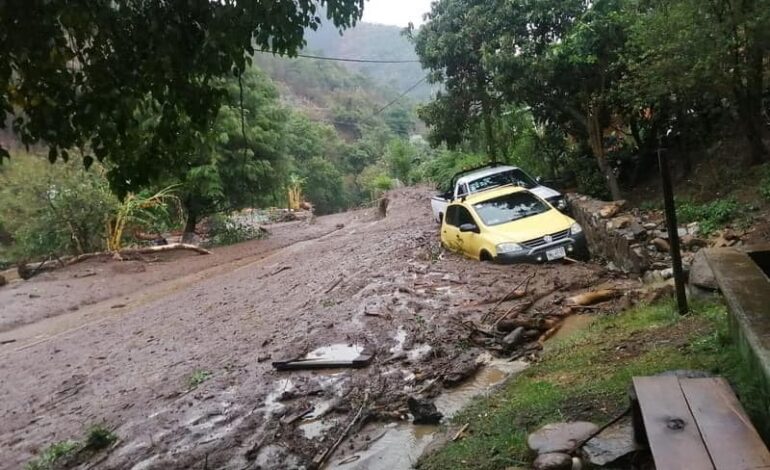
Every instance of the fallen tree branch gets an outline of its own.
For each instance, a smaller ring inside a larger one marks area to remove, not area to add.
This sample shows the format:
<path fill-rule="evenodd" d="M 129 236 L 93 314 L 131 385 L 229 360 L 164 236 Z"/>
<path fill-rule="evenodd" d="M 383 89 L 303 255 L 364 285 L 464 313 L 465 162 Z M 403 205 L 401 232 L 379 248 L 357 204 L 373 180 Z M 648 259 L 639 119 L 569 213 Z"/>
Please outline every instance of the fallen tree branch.
<path fill-rule="evenodd" d="M 368 400 L 369 393 L 367 390 L 362 404 L 354 418 L 351 420 L 337 440 L 324 452 L 316 456 L 313 460 L 313 468 L 320 469 L 336 450 L 347 436 L 353 427 L 361 418 L 366 407 Z"/>
<path fill-rule="evenodd" d="M 512 300 L 521 298 L 526 296 L 527 290 L 529 283 L 534 276 L 534 273 L 518 284 L 508 293 L 498 300 L 496 304 L 482 317 L 481 322 L 484 323 L 493 312 L 503 303 L 508 300 Z M 518 291 L 523 285 L 524 287 L 523 291 Z"/>
<path fill-rule="evenodd" d="M 603 289 L 601 290 L 588 292 L 571 297 L 567 300 L 567 304 L 579 306 L 589 306 L 608 300 L 613 299 L 623 294 L 619 290 L 611 289 Z"/>

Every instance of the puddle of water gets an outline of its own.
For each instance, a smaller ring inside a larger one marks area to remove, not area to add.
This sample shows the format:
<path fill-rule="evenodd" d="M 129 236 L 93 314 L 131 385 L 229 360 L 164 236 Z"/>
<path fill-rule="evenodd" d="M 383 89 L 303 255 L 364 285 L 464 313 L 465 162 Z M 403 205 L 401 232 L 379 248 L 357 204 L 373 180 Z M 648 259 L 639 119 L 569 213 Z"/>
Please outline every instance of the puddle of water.
<path fill-rule="evenodd" d="M 375 442 L 371 443 L 367 449 L 341 456 L 332 461 L 330 468 L 364 470 L 404 470 L 412 468 L 420 456 L 436 437 L 440 431 L 439 426 L 433 426 L 392 423 L 386 426 L 374 425 L 367 426 L 360 435 L 379 436 L 384 430 L 385 434 Z M 439 396 L 434 403 L 443 414 L 448 419 L 469 403 L 471 399 L 486 394 L 507 378 L 524 370 L 528 364 L 524 362 L 491 361 L 470 380 L 458 387 L 450 390 Z M 345 464 L 352 455 L 359 455 L 359 459 Z"/>
<path fill-rule="evenodd" d="M 333 345 L 321 347 L 310 352 L 302 359 L 307 360 L 319 360 L 342 361 L 352 361 L 360 357 L 364 350 L 364 346 L 343 344 L 333 344 Z"/>
<path fill-rule="evenodd" d="M 594 319 L 592 316 L 584 314 L 580 315 L 572 315 L 566 318 L 562 323 L 560 328 L 555 335 L 550 338 L 548 342 L 552 344 L 557 343 L 562 340 L 571 336 L 580 331 L 587 329 Z"/>
<path fill-rule="evenodd" d="M 335 421 L 312 420 L 312 421 L 302 423 L 299 427 L 303 432 L 308 439 L 314 439 L 324 434 L 327 430 L 335 426 Z"/>
<path fill-rule="evenodd" d="M 294 387 L 293 381 L 290 379 L 283 379 L 278 381 L 274 390 L 268 394 L 265 400 L 264 407 L 267 413 L 271 414 L 283 408 L 284 406 L 279 400 L 283 393 L 290 390 Z"/>

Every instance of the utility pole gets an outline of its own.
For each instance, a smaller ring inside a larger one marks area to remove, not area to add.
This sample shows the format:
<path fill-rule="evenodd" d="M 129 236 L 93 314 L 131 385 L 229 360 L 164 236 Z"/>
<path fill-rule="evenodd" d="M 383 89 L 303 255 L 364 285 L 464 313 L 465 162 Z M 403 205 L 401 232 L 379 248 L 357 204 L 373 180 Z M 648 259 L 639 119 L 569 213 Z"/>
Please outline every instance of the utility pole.
<path fill-rule="evenodd" d="M 658 155 L 658 161 L 662 184 L 667 230 L 669 237 L 670 253 L 672 260 L 675 283 L 678 308 L 680 315 L 686 315 L 689 311 L 686 295 L 684 274 L 682 266 L 681 256 L 675 205 L 671 177 L 670 168 L 667 154 L 662 147 L 662 138 L 659 136 Z"/>

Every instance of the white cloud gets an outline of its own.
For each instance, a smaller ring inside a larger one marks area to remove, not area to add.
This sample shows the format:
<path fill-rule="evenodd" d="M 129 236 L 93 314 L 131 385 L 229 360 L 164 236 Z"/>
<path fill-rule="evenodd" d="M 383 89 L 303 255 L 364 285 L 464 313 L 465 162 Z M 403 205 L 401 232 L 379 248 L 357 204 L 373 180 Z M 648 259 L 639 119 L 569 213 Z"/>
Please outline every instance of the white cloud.
<path fill-rule="evenodd" d="M 411 20 L 416 26 L 422 24 L 422 15 L 430 10 L 431 0 L 368 0 L 364 6 L 363 21 L 371 23 L 379 23 L 406 27 Z"/>

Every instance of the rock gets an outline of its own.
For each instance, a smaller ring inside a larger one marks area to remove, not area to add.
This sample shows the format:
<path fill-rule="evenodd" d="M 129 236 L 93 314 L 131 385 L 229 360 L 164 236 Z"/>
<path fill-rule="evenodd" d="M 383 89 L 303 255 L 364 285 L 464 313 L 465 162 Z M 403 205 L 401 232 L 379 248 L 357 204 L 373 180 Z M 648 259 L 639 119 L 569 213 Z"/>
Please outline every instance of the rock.
<path fill-rule="evenodd" d="M 696 236 L 700 233 L 700 227 L 698 222 L 693 222 L 687 225 L 687 231 L 689 235 Z"/>
<path fill-rule="evenodd" d="M 8 282 L 4 276 L 2 275 L 0 275 L 0 287 L 4 286 L 8 284 Z"/>
<path fill-rule="evenodd" d="M 436 405 L 432 402 L 426 399 L 412 397 L 408 397 L 407 404 L 408 408 L 414 419 L 413 420 L 414 424 L 439 424 L 444 415 L 438 411 Z"/>
<path fill-rule="evenodd" d="M 669 243 L 665 240 L 661 238 L 656 238 L 652 240 L 653 247 L 654 246 L 658 252 L 668 252 L 670 251 L 670 247 Z"/>
<path fill-rule="evenodd" d="M 639 239 L 644 237 L 647 233 L 647 229 L 640 224 L 635 220 L 630 223 L 628 229 L 633 235 L 635 239 Z"/>
<path fill-rule="evenodd" d="M 563 453 L 545 453 L 540 455 L 539 455 L 533 463 L 533 470 L 572 470 L 572 458 L 570 455 Z"/>
<path fill-rule="evenodd" d="M 624 229 L 630 226 L 636 220 L 632 216 L 628 215 L 622 215 L 624 216 L 619 216 L 612 219 L 607 225 L 607 229 L 615 229 L 617 230 Z"/>
<path fill-rule="evenodd" d="M 442 383 L 445 387 L 450 388 L 458 385 L 476 373 L 481 365 L 477 360 L 480 351 L 476 349 L 471 349 L 455 357 L 450 364 L 450 368 L 445 374 L 443 378 Z"/>
<path fill-rule="evenodd" d="M 597 426 L 589 422 L 566 422 L 562 423 L 554 423 L 546 425 L 528 436 L 528 447 L 539 454 L 555 452 L 567 452 L 572 451 L 579 442 L 587 438 L 598 430 Z"/>
<path fill-rule="evenodd" d="M 601 218 L 608 219 L 613 217 L 618 214 L 625 204 L 625 201 L 616 201 L 606 205 L 599 210 L 599 214 Z"/>
<path fill-rule="evenodd" d="M 690 268 L 689 283 L 700 288 L 707 289 L 714 291 L 718 290 L 719 288 L 714 274 L 706 259 L 705 252 L 702 250 L 696 253 Z"/>
<path fill-rule="evenodd" d="M 643 298 L 643 303 L 648 304 L 652 304 L 656 303 L 665 298 L 673 298 L 675 294 L 675 286 L 671 283 L 661 283 L 655 285 L 648 289 Z"/>
<path fill-rule="evenodd" d="M 657 229 L 658 225 L 657 223 L 647 222 L 648 223 L 644 223 L 643 226 L 646 230 L 653 230 Z"/>
<path fill-rule="evenodd" d="M 681 237 L 680 240 L 683 246 L 687 249 L 691 251 L 708 246 L 708 242 L 702 239 L 696 237 L 690 234 L 688 234 Z"/>
<path fill-rule="evenodd" d="M 633 435 L 633 428 L 630 422 L 619 423 L 610 427 L 597 436 L 587 442 L 583 449 L 585 456 L 592 465 L 603 466 L 611 464 L 631 453 L 638 451 L 641 448 L 635 443 Z"/>
<path fill-rule="evenodd" d="M 525 327 L 518 327 L 511 332 L 502 339 L 502 343 L 505 348 L 511 350 L 522 344 L 525 340 Z"/>
<path fill-rule="evenodd" d="M 685 228 L 678 228 L 677 231 L 677 233 L 680 238 L 686 235 L 688 235 L 688 230 Z"/>

